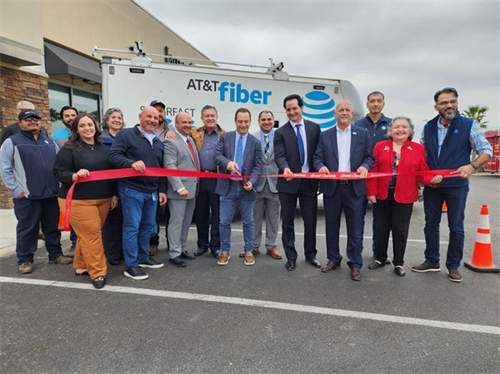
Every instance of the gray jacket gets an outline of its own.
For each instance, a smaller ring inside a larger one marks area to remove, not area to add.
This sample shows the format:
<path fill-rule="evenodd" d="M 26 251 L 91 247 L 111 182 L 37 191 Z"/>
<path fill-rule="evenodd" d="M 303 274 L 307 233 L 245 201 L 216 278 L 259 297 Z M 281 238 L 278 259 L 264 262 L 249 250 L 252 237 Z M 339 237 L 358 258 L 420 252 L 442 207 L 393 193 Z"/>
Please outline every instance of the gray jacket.
<path fill-rule="evenodd" d="M 279 170 L 277 165 L 275 161 L 274 150 L 271 153 L 269 158 L 266 158 L 264 154 L 264 149 L 262 146 L 262 175 L 267 175 L 278 174 Z M 277 178 L 273 177 L 260 177 L 255 187 L 255 188 L 258 193 L 263 191 L 267 179 L 267 181 L 269 188 L 272 193 L 278 193 L 276 186 L 277 182 Z M 261 131 L 257 131 L 252 135 L 260 141 L 261 141 Z M 273 128 L 272 132 L 276 131 Z"/>
<path fill-rule="evenodd" d="M 199 164 L 199 158 L 194 140 L 190 137 L 189 138 L 193 147 L 196 157 L 196 163 L 189 148 L 185 140 L 176 132 L 177 137 L 175 140 L 166 138 L 164 141 L 164 151 L 163 166 L 167 169 L 180 169 L 184 170 L 197 171 L 196 164 Z M 168 181 L 167 196 L 170 199 L 187 199 L 180 196 L 177 191 L 185 187 L 189 192 L 189 199 L 193 198 L 197 195 L 198 178 L 186 177 L 167 177 Z"/>

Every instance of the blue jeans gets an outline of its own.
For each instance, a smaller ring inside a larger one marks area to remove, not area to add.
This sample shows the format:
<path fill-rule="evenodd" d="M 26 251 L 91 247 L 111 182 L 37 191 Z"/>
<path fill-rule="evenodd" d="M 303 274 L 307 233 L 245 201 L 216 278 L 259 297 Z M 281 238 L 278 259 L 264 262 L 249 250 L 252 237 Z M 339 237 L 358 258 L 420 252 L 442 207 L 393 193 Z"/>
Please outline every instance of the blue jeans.
<path fill-rule="evenodd" d="M 244 249 L 245 252 L 251 252 L 253 249 L 254 225 L 254 220 L 253 215 L 256 197 L 256 193 L 252 191 L 248 192 L 244 190 L 242 186 L 238 185 L 230 185 L 226 196 L 220 196 L 220 223 L 219 228 L 220 232 L 221 248 L 221 252 L 229 252 L 231 244 L 231 223 L 238 207 L 240 211 L 243 227 Z"/>
<path fill-rule="evenodd" d="M 149 259 L 149 242 L 150 234 L 156 219 L 156 214 L 158 195 L 156 191 L 152 193 L 148 193 L 120 185 L 119 184 L 118 188 L 123 214 L 123 255 L 127 269 Z"/>
<path fill-rule="evenodd" d="M 440 240 L 439 229 L 442 213 L 442 205 L 445 200 L 448 207 L 448 224 L 450 232 L 446 264 L 447 269 L 458 269 L 461 263 L 463 257 L 464 237 L 464 223 L 466 202 L 469 186 L 467 185 L 460 187 L 445 187 L 435 188 L 425 187 L 424 192 L 425 232 L 426 247 L 424 255 L 427 262 L 434 265 L 439 264 L 440 258 Z"/>

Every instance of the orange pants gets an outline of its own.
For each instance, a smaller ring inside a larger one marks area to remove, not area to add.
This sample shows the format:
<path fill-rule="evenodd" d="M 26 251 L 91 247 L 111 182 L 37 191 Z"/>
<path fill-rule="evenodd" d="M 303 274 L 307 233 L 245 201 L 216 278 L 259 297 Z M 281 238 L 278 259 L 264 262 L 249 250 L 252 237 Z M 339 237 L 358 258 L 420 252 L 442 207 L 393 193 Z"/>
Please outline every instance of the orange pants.
<path fill-rule="evenodd" d="M 75 269 L 87 269 L 92 280 L 99 276 L 106 276 L 107 268 L 102 239 L 102 234 L 101 230 L 110 209 L 111 198 L 106 199 L 86 200 L 72 200 L 72 207 L 70 219 L 71 225 L 77 236 L 73 265 Z M 66 199 L 58 199 L 60 208 L 64 213 Z"/>

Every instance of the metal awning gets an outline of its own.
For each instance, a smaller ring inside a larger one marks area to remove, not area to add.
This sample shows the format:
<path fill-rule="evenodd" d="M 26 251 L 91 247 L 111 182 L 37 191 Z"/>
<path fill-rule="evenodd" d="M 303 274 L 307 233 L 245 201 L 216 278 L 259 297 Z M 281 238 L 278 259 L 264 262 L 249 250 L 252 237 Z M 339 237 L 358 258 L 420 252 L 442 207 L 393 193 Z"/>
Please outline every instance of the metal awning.
<path fill-rule="evenodd" d="M 102 81 L 100 67 L 98 62 L 94 60 L 52 44 L 48 42 L 44 42 L 45 52 L 45 66 L 47 74 L 51 75 L 62 74 L 68 74 L 99 83 Z"/>

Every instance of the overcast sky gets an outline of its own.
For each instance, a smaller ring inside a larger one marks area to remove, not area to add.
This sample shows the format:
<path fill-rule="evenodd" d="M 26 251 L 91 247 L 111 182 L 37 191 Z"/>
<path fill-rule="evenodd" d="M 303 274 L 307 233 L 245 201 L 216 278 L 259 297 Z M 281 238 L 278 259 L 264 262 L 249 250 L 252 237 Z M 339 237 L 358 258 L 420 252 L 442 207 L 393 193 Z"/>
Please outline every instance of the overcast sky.
<path fill-rule="evenodd" d="M 419 129 L 425 121 L 435 116 L 433 94 L 445 86 L 455 87 L 459 93 L 459 106 L 462 111 L 471 105 L 489 106 L 486 119 L 489 123 L 488 129 L 500 129 L 499 31 L 499 4 L 498 0 L 484 1 L 353 1 L 305 2 L 181 1 L 135 0 L 174 31 L 211 59 L 249 64 L 268 65 L 268 58 L 272 57 L 275 62 L 283 61 L 288 74 L 351 80 L 365 102 L 366 94 L 377 89 L 386 95 L 386 106 L 384 112 L 387 116 L 406 115 L 413 119 Z"/>

